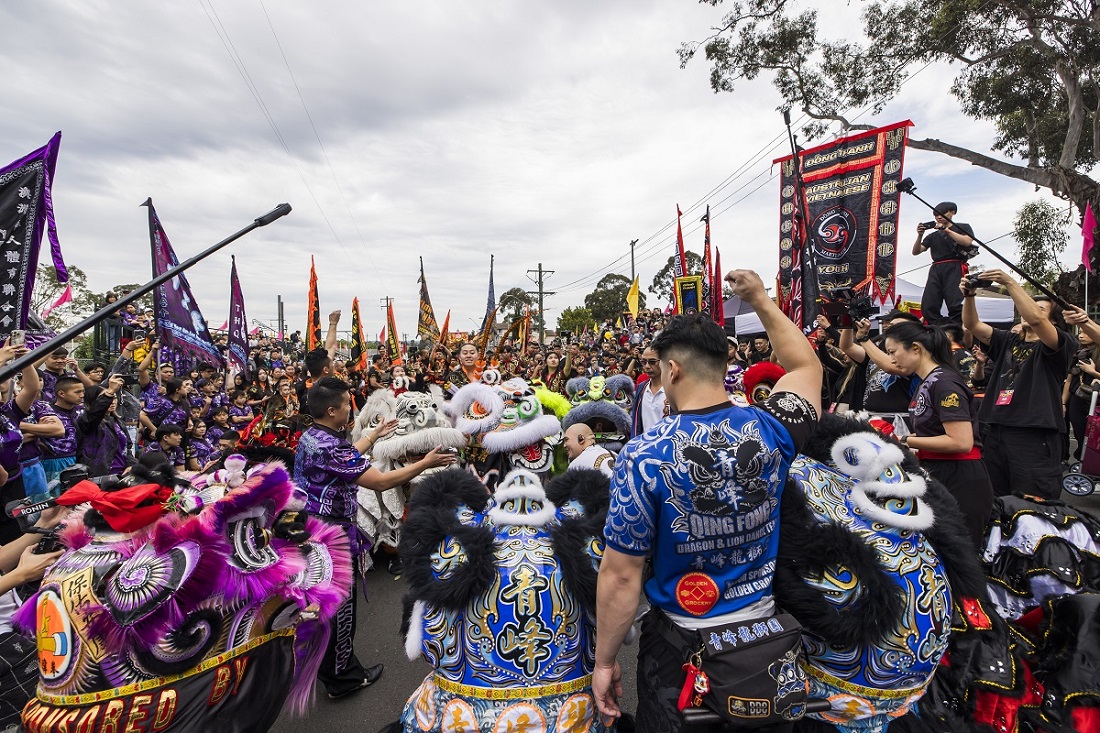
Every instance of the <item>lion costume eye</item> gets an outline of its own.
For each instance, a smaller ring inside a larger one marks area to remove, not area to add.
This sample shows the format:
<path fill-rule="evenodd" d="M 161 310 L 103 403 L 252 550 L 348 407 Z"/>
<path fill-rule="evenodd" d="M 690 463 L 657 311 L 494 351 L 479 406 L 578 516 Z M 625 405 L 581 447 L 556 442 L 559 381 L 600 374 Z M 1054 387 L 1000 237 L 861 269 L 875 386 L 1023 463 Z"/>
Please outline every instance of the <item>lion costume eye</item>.
<path fill-rule="evenodd" d="M 529 419 L 538 415 L 541 410 L 541 406 L 537 398 L 533 396 L 527 396 L 517 403 L 516 408 L 520 417 L 524 419 Z"/>

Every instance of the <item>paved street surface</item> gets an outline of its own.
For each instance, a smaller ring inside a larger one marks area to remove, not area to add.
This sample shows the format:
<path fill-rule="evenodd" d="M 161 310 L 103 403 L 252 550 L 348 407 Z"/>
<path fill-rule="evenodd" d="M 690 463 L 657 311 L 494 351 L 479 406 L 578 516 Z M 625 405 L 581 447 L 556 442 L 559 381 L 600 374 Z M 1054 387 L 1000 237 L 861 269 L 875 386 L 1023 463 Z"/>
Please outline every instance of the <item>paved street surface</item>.
<path fill-rule="evenodd" d="M 275 733 L 301 733 L 305 730 L 329 733 L 374 733 L 399 717 L 405 702 L 431 669 L 425 661 L 410 662 L 406 658 L 400 633 L 401 599 L 405 591 L 404 580 L 396 580 L 382 569 L 374 569 L 367 576 L 369 603 L 360 603 L 356 642 L 357 655 L 366 667 L 380 662 L 385 663 L 385 673 L 375 685 L 338 701 L 328 700 L 322 687 L 318 685 L 315 705 L 309 716 L 303 719 L 284 714 L 271 730 Z M 633 711 L 637 705 L 634 684 L 635 646 L 624 648 L 619 657 L 624 665 L 624 710 Z"/>

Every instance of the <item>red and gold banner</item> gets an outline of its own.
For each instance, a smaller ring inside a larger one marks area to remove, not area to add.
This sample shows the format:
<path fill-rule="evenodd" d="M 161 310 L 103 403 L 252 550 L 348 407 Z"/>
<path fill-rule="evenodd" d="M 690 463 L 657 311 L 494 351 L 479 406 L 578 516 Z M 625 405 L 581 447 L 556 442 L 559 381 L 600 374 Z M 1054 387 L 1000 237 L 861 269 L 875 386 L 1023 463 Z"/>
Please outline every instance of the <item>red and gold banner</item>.
<path fill-rule="evenodd" d="M 307 309 L 307 327 L 306 346 L 308 351 L 312 351 L 322 345 L 321 328 L 316 274 L 314 260 L 311 255 L 311 263 Z"/>
<path fill-rule="evenodd" d="M 823 294 L 849 288 L 871 297 L 880 304 L 893 300 L 901 181 L 907 129 L 913 124 L 907 120 L 890 126 L 864 131 L 799 153 L 803 191 L 799 201 L 798 170 L 792 155 L 774 161 L 781 164 L 779 304 L 792 320 L 800 322 L 803 294 L 810 298 L 814 285 L 801 283 L 805 256 L 811 247 L 816 266 L 817 285 Z M 803 234 L 805 247 L 799 246 Z"/>
<path fill-rule="evenodd" d="M 399 342 L 392 301 L 390 301 L 387 308 L 386 347 L 389 357 L 392 366 L 403 365 L 403 360 L 402 353 Z"/>

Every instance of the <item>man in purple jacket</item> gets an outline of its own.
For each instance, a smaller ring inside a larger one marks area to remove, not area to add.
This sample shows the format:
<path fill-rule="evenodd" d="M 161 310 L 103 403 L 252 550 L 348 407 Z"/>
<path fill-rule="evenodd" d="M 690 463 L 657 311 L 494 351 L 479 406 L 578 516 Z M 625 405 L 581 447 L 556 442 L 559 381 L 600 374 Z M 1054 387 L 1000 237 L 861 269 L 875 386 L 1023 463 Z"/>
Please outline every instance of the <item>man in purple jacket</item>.
<path fill-rule="evenodd" d="M 341 526 L 348 533 L 354 557 L 370 548 L 361 546 L 355 523 L 358 487 L 362 487 L 380 492 L 405 484 L 427 469 L 454 464 L 455 456 L 436 448 L 419 461 L 386 473 L 374 468 L 364 453 L 378 438 L 396 429 L 396 420 L 384 423 L 352 445 L 345 437 L 351 414 L 350 385 L 336 377 L 323 377 L 308 390 L 308 406 L 315 423 L 300 436 L 294 463 L 294 482 L 306 495 L 306 510 L 325 521 Z M 383 671 L 382 663 L 365 669 L 356 656 L 354 646 L 356 619 L 356 593 L 354 589 L 333 619 L 329 642 L 317 676 L 325 686 L 329 697 L 335 699 L 369 686 L 379 679 Z"/>

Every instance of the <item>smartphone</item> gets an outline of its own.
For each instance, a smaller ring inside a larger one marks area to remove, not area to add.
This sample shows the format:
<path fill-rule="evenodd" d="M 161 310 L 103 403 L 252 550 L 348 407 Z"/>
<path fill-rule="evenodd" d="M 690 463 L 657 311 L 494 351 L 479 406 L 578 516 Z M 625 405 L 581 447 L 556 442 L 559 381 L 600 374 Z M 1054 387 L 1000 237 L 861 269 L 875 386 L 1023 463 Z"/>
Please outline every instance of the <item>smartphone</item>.
<path fill-rule="evenodd" d="M 7 343 L 9 346 L 18 347 L 24 346 L 26 341 L 26 330 L 12 330 L 9 336 Z"/>
<path fill-rule="evenodd" d="M 133 341 L 143 341 L 146 337 L 146 331 L 142 329 L 135 329 L 133 333 Z"/>

